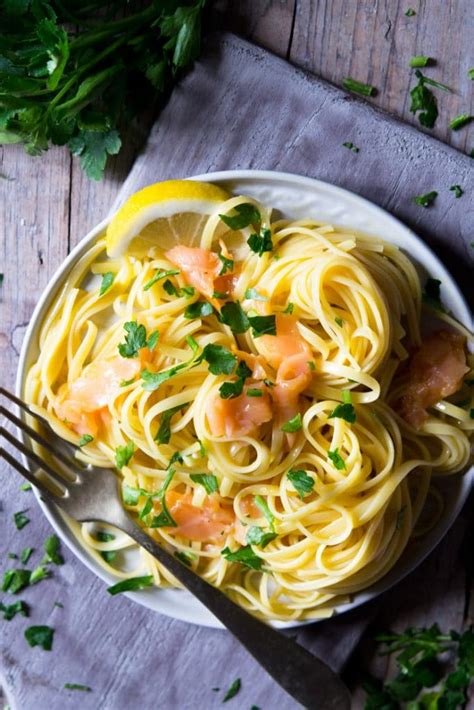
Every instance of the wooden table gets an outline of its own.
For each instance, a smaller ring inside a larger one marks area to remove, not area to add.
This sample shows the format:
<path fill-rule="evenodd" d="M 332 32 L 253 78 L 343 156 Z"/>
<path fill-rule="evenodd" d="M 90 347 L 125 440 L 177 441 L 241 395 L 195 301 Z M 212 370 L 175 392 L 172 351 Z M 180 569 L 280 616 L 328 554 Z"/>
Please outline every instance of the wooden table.
<path fill-rule="evenodd" d="M 452 93 L 441 95 L 439 102 L 440 115 L 432 134 L 460 150 L 470 152 L 474 145 L 474 124 L 458 132 L 449 131 L 449 120 L 460 113 L 474 113 L 472 85 L 466 72 L 474 65 L 472 50 L 474 26 L 473 0 L 446 0 L 430 3 L 425 0 L 268 0 L 217 0 L 213 22 L 216 27 L 230 29 L 336 84 L 346 75 L 373 84 L 379 90 L 372 103 L 419 127 L 418 122 L 409 111 L 409 91 L 414 82 L 407 63 L 412 55 L 425 54 L 436 59 L 436 65 L 429 69 L 429 75 L 453 88 Z M 105 216 L 146 135 L 150 122 L 145 121 L 127 135 L 121 154 L 111 161 L 105 178 L 100 184 L 88 181 L 66 149 L 53 148 L 41 159 L 28 157 L 16 146 L 0 148 L 0 219 L 2 238 L 0 246 L 0 271 L 5 275 L 0 294 L 0 340 L 1 382 L 12 387 L 22 338 L 33 308 L 49 277 L 71 248 L 88 230 Z M 472 570 L 468 561 L 472 543 L 466 532 L 473 508 L 472 501 L 461 522 L 450 535 L 438 554 L 427 561 L 417 572 L 428 580 L 437 568 L 438 585 L 427 585 L 425 599 L 411 599 L 409 590 L 391 592 L 390 614 L 378 619 L 377 624 L 400 628 L 437 622 L 444 628 L 458 628 L 472 616 Z M 358 687 L 360 665 L 375 664 L 370 629 L 348 671 L 348 677 L 355 688 L 356 705 L 360 704 L 362 695 Z M 453 558 L 452 550 L 458 548 L 462 535 L 466 535 L 465 559 Z M 404 13 L 412 6 L 418 14 L 410 18 Z M 375 663 L 380 673 L 387 672 L 386 664 Z"/>

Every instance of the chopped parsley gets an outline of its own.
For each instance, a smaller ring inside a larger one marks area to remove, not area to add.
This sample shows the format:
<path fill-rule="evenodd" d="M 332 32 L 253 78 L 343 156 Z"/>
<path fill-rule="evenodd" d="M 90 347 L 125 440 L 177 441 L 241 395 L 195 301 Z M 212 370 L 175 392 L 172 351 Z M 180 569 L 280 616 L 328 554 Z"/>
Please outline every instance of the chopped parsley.
<path fill-rule="evenodd" d="M 159 331 L 155 330 L 157 331 L 152 332 L 148 338 L 147 344 L 148 350 L 153 351 L 156 346 L 157 343 L 159 338 Z"/>
<path fill-rule="evenodd" d="M 261 294 L 254 288 L 248 288 L 245 292 L 245 298 L 259 301 L 266 302 L 268 301 L 268 297 L 265 296 Z"/>
<path fill-rule="evenodd" d="M 261 389 L 255 388 L 251 388 L 247 389 L 246 394 L 249 397 L 261 397 L 263 396 L 263 392 Z"/>
<path fill-rule="evenodd" d="M 141 495 L 146 495 L 146 491 L 142 489 L 132 487 L 125 483 L 122 490 L 123 500 L 125 505 L 137 506 L 138 502 Z"/>
<path fill-rule="evenodd" d="M 302 418 L 301 413 L 297 413 L 295 416 L 282 425 L 281 430 L 285 432 L 290 433 L 298 431 L 302 428 Z"/>
<path fill-rule="evenodd" d="M 243 310 L 239 302 L 228 302 L 222 306 L 220 317 L 221 322 L 230 327 L 233 333 L 238 334 L 246 332 L 250 326 L 249 318 Z"/>
<path fill-rule="evenodd" d="M 197 555 L 189 551 L 185 551 L 179 550 L 174 553 L 174 556 L 181 562 L 190 568 L 192 565 L 192 561 L 197 560 Z"/>
<path fill-rule="evenodd" d="M 336 324 L 341 327 L 343 326 L 344 322 L 343 318 L 337 317 L 335 319 Z"/>
<path fill-rule="evenodd" d="M 152 286 L 160 280 L 169 276 L 177 275 L 181 272 L 176 269 L 167 270 L 157 269 L 154 275 L 143 287 L 145 291 L 149 290 Z"/>
<path fill-rule="evenodd" d="M 19 600 L 10 605 L 5 605 L 0 602 L 0 613 L 3 613 L 3 619 L 9 621 L 13 619 L 17 614 L 19 614 L 25 617 L 29 617 L 29 607 L 23 600 Z"/>
<path fill-rule="evenodd" d="M 212 314 L 214 310 L 212 305 L 206 301 L 197 301 L 185 307 L 184 316 L 185 318 L 190 319 L 200 318 L 208 316 Z"/>
<path fill-rule="evenodd" d="M 220 292 L 214 291 L 212 295 L 212 298 L 219 300 L 225 300 L 229 297 L 229 293 L 227 292 Z"/>
<path fill-rule="evenodd" d="M 405 16 L 410 17 L 412 17 L 416 15 L 417 14 L 415 10 L 412 8 L 408 8 L 405 13 Z"/>
<path fill-rule="evenodd" d="M 47 538 L 44 544 L 45 556 L 42 561 L 43 564 L 52 563 L 56 565 L 60 565 L 64 564 L 64 560 L 62 556 L 59 551 L 60 546 L 60 542 L 58 537 L 54 534 Z"/>
<path fill-rule="evenodd" d="M 135 445 L 133 441 L 130 441 L 129 443 L 123 446 L 118 446 L 115 450 L 115 461 L 117 469 L 122 469 L 123 467 L 128 465 L 131 459 L 135 452 Z"/>
<path fill-rule="evenodd" d="M 263 560 L 255 554 L 250 545 L 246 545 L 233 552 L 227 546 L 220 552 L 228 562 L 238 562 L 249 568 L 257 571 L 261 570 Z"/>
<path fill-rule="evenodd" d="M 412 56 L 409 62 L 409 67 L 414 68 L 425 67 L 433 62 L 432 58 L 424 55 L 416 55 Z"/>
<path fill-rule="evenodd" d="M 219 276 L 225 275 L 228 272 L 232 272 L 234 268 L 234 260 L 228 258 L 221 254 L 218 254 L 218 257 L 221 262 L 222 266 L 220 271 L 219 272 Z"/>
<path fill-rule="evenodd" d="M 261 221 L 261 216 L 259 211 L 256 206 L 250 203 L 242 203 L 233 208 L 237 214 L 231 216 L 219 214 L 220 219 L 231 229 L 235 231 L 240 230 L 251 225 L 258 225 Z"/>
<path fill-rule="evenodd" d="M 240 378 L 234 382 L 226 382 L 221 385 L 219 389 L 219 394 L 222 399 L 231 399 L 240 396 L 243 392 L 244 379 Z"/>
<path fill-rule="evenodd" d="M 192 336 L 188 336 L 186 339 L 192 350 L 193 354 L 190 360 L 184 362 L 174 366 L 167 370 L 155 373 L 145 370 L 141 371 L 141 377 L 143 381 L 142 386 L 146 391 L 153 391 L 159 388 L 162 383 L 174 376 L 183 369 L 187 368 L 192 361 L 198 349 L 198 345 Z M 198 359 L 196 364 L 202 360 Z"/>
<path fill-rule="evenodd" d="M 26 565 L 34 550 L 32 547 L 25 547 L 20 554 L 20 560 L 23 565 Z"/>
<path fill-rule="evenodd" d="M 315 480 L 308 475 L 305 470 L 298 470 L 292 469 L 288 471 L 287 476 L 289 481 L 290 481 L 302 500 L 303 500 L 305 496 L 313 491 Z"/>
<path fill-rule="evenodd" d="M 352 142 L 344 142 L 343 141 L 342 146 L 347 148 L 352 151 L 352 152 L 357 153 L 359 152 L 359 148 L 355 146 Z"/>
<path fill-rule="evenodd" d="M 255 504 L 263 514 L 269 524 L 272 531 L 274 530 L 274 520 L 275 520 L 274 516 L 270 510 L 267 503 L 263 497 L 257 494 L 254 498 Z"/>
<path fill-rule="evenodd" d="M 460 198 L 463 194 L 464 192 L 460 185 L 456 184 L 450 187 L 449 190 L 453 192 L 456 199 Z"/>
<path fill-rule="evenodd" d="M 328 453 L 328 457 L 331 461 L 337 470 L 343 470 L 347 468 L 344 461 L 340 455 L 337 446 L 333 451 L 329 450 Z"/>
<path fill-rule="evenodd" d="M 25 510 L 16 512 L 13 516 L 16 528 L 19 530 L 23 529 L 28 523 L 29 525 L 30 519 L 24 514 L 26 513 L 28 509 Z"/>
<path fill-rule="evenodd" d="M 469 79 L 474 80 L 474 68 L 470 68 L 468 71 L 468 78 L 471 78 Z"/>
<path fill-rule="evenodd" d="M 175 451 L 175 453 L 170 457 L 167 468 L 170 468 L 174 463 L 178 463 L 182 465 L 184 461 L 183 457 L 179 451 Z"/>
<path fill-rule="evenodd" d="M 460 129 L 471 122 L 473 118 L 473 116 L 469 114 L 460 114 L 450 121 L 450 127 L 454 132 Z"/>
<path fill-rule="evenodd" d="M 170 440 L 171 434 L 170 424 L 171 422 L 171 418 L 178 412 L 189 405 L 189 403 L 184 403 L 174 407 L 167 410 L 161 415 L 159 428 L 157 433 L 154 439 L 157 443 L 162 444 L 168 444 Z"/>
<path fill-rule="evenodd" d="M 428 278 L 425 284 L 424 290 L 422 293 L 422 298 L 424 303 L 433 309 L 445 312 L 445 309 L 442 303 L 441 298 L 440 291 L 441 283 L 440 279 Z"/>
<path fill-rule="evenodd" d="M 119 384 L 119 385 L 121 388 L 126 387 L 130 385 L 135 382 L 135 377 L 130 378 L 132 379 L 126 380 L 121 380 Z"/>
<path fill-rule="evenodd" d="M 54 629 L 45 625 L 40 626 L 32 626 L 27 628 L 24 633 L 26 639 L 31 647 L 40 646 L 45 650 L 50 651 L 52 647 L 54 634 Z"/>
<path fill-rule="evenodd" d="M 20 490 L 23 491 L 31 491 L 32 489 L 32 485 L 29 483 L 25 483 L 20 485 Z"/>
<path fill-rule="evenodd" d="M 157 497 L 161 503 L 162 509 L 161 513 L 157 516 L 154 516 L 149 527 L 154 528 L 166 526 L 178 527 L 175 521 L 172 517 L 166 505 L 166 492 L 175 473 L 175 469 L 170 468 L 164 481 L 158 493 L 153 495 L 153 497 Z"/>
<path fill-rule="evenodd" d="M 199 361 L 205 360 L 208 364 L 210 372 L 215 375 L 226 374 L 231 374 L 236 366 L 237 362 L 237 357 L 230 352 L 226 347 L 220 345 L 208 344 L 204 348 L 202 354 L 199 359 Z"/>
<path fill-rule="evenodd" d="M 251 545 L 255 545 L 264 548 L 273 540 L 278 536 L 275 532 L 265 532 L 263 528 L 256 526 L 251 526 L 247 532 L 246 538 L 246 542 Z"/>
<path fill-rule="evenodd" d="M 167 294 L 171 296 L 182 297 L 184 296 L 191 297 L 195 294 L 195 289 L 191 286 L 186 286 L 179 288 L 174 285 L 169 279 L 165 279 L 167 280 L 163 284 L 163 288 Z"/>
<path fill-rule="evenodd" d="M 237 679 L 233 681 L 226 693 L 226 694 L 223 699 L 223 702 L 226 702 L 234 697 L 239 691 L 241 687 L 241 680 L 242 679 L 238 678 Z"/>
<path fill-rule="evenodd" d="M 197 473 L 199 474 L 190 474 L 191 480 L 196 483 L 203 486 L 209 496 L 210 495 L 218 491 L 218 481 L 215 475 L 209 474 Z"/>
<path fill-rule="evenodd" d="M 90 443 L 94 440 L 93 436 L 89 434 L 85 434 L 79 439 L 78 446 L 82 447 Z"/>
<path fill-rule="evenodd" d="M 144 576 L 139 576 L 121 581 L 107 588 L 108 594 L 114 595 L 125 592 L 140 590 L 149 587 L 153 585 L 153 575 L 146 575 Z"/>
<path fill-rule="evenodd" d="M 250 236 L 247 241 L 248 245 L 253 252 L 261 256 L 266 252 L 271 252 L 273 249 L 272 234 L 270 229 L 265 228 L 261 229 L 259 234 L 253 233 Z"/>
<path fill-rule="evenodd" d="M 433 204 L 438 194 L 438 191 L 432 191 L 427 193 L 419 195 L 414 197 L 414 202 L 418 205 L 427 208 Z"/>
<path fill-rule="evenodd" d="M 285 309 L 285 310 L 282 311 L 282 313 L 287 314 L 292 314 L 294 310 L 294 304 L 290 302 L 289 301 Z"/>
<path fill-rule="evenodd" d="M 126 331 L 125 342 L 118 345 L 119 354 L 125 358 L 134 358 L 139 356 L 139 350 L 147 346 L 147 335 L 145 326 L 141 324 L 140 325 L 135 321 L 129 321 L 124 324 L 124 330 Z"/>
<path fill-rule="evenodd" d="M 252 328 L 252 334 L 254 338 L 256 338 L 266 334 L 269 335 L 276 335 L 276 319 L 275 315 L 270 315 L 266 316 L 249 316 L 248 319 Z"/>
<path fill-rule="evenodd" d="M 116 275 L 112 272 L 107 272 L 102 275 L 102 278 L 99 292 L 99 296 L 104 295 L 111 287 L 113 283 Z"/>
<path fill-rule="evenodd" d="M 80 684 L 74 683 L 65 683 L 64 685 L 64 689 L 80 691 L 87 692 L 92 692 L 92 688 L 88 686 Z"/>
<path fill-rule="evenodd" d="M 341 403 L 343 404 L 338 404 L 332 412 L 328 415 L 328 419 L 335 418 L 340 418 L 350 423 L 354 423 L 356 420 L 356 413 L 352 403 L 348 402 Z"/>
<path fill-rule="evenodd" d="M 342 78 L 342 85 L 345 90 L 362 95 L 368 97 L 375 95 L 376 90 L 374 86 L 360 82 L 350 77 Z"/>
<path fill-rule="evenodd" d="M 50 572 L 44 565 L 40 565 L 34 569 L 31 574 L 29 582 L 32 585 L 36 584 L 50 576 Z"/>
<path fill-rule="evenodd" d="M 4 572 L 2 583 L 2 591 L 11 594 L 15 594 L 19 592 L 30 584 L 31 571 L 24 569 L 11 569 Z"/>

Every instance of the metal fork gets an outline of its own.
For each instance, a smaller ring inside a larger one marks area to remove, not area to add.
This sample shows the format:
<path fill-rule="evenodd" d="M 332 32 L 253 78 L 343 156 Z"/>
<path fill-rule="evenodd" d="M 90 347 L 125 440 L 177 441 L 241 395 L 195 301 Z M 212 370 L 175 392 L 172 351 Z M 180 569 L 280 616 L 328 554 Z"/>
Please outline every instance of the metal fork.
<path fill-rule="evenodd" d="M 81 467 L 78 461 L 63 451 L 66 444 L 72 452 L 74 448 L 58 436 L 41 416 L 31 410 L 23 401 L 1 387 L 0 393 L 27 413 L 49 427 L 47 439 L 21 419 L 1 405 L 0 413 L 54 457 L 56 464 L 46 460 L 1 426 L 0 433 L 12 446 L 46 474 L 50 481 L 50 488 L 5 449 L 0 446 L 0 455 L 15 469 L 39 490 L 45 500 L 58 506 L 78 522 L 100 522 L 112 525 L 126 533 L 162 564 L 189 591 L 220 620 L 256 660 L 283 689 L 306 708 L 321 710 L 348 710 L 350 706 L 350 694 L 340 677 L 326 664 L 294 641 L 245 611 L 217 588 L 208 583 L 153 540 L 129 517 L 121 502 L 116 475 L 109 469 L 94 467 Z"/>

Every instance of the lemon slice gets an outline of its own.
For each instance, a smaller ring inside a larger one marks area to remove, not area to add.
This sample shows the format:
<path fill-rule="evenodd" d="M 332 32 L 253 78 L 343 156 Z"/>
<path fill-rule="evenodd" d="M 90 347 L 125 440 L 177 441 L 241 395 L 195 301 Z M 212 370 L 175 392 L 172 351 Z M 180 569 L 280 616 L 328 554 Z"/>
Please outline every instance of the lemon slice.
<path fill-rule="evenodd" d="M 197 246 L 203 226 L 208 217 L 219 205 L 231 197 L 224 190 L 212 184 L 186 180 L 171 180 L 153 184 L 133 194 L 115 214 L 107 227 L 106 236 L 106 247 L 108 256 L 112 258 L 122 257 L 126 252 L 135 255 L 143 255 L 158 247 L 163 250 L 167 250 L 179 243 L 184 243 L 189 246 Z"/>

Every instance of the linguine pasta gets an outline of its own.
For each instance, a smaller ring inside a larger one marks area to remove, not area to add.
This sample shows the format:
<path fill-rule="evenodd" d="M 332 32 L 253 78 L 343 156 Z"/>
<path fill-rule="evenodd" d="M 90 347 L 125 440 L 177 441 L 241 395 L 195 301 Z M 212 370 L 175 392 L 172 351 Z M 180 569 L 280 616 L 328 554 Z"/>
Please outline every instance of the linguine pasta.
<path fill-rule="evenodd" d="M 210 214 L 193 246 L 221 257 L 212 295 L 196 285 L 196 273 L 209 277 L 210 265 L 197 264 L 195 273 L 178 266 L 180 245 L 157 245 L 145 251 L 110 260 L 105 254 L 103 236 L 78 260 L 40 329 L 40 355 L 27 376 L 25 396 L 63 438 L 79 446 L 78 456 L 84 463 L 118 468 L 124 504 L 151 536 L 178 554 L 179 559 L 250 611 L 268 619 L 311 619 L 328 615 L 343 602 L 385 575 L 402 555 L 410 538 L 431 526 L 419 518 L 432 488 L 432 478 L 462 471 L 468 466 L 474 422 L 462 397 L 438 402 L 418 429 L 401 417 L 398 405 L 409 382 L 402 363 L 422 344 L 420 280 L 411 261 L 396 247 L 377 239 L 309 220 L 272 222 L 268 208 L 246 197 L 233 197 Z M 104 567 L 122 577 L 131 575 L 119 565 L 121 551 L 134 545 L 124 534 L 85 523 L 76 532 Z M 254 205 L 261 215 L 261 236 L 267 230 L 268 250 L 257 252 L 247 245 L 255 225 L 231 230 L 218 215 L 231 215 L 242 204 Z M 149 570 L 158 586 L 176 585 L 171 575 L 143 550 L 134 575 Z M 230 397 L 221 396 L 223 383 L 230 383 Z M 247 318 L 243 325 L 221 313 Z M 101 291 L 105 273 L 111 285 Z"/>

